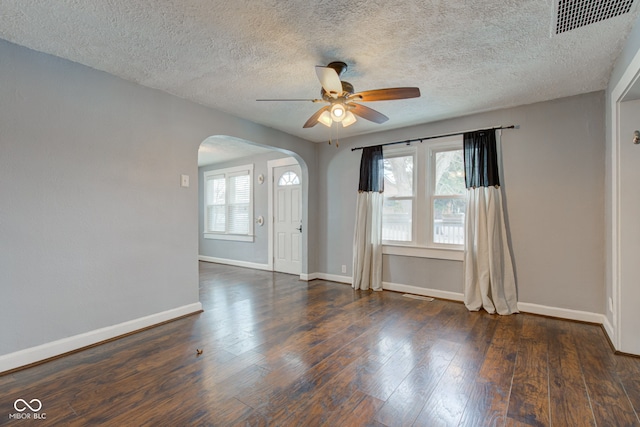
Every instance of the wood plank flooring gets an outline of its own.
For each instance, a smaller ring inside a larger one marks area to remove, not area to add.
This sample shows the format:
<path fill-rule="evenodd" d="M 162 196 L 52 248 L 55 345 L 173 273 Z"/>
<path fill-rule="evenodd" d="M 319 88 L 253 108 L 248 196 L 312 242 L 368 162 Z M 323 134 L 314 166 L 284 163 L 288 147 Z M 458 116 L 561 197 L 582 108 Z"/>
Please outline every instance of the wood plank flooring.
<path fill-rule="evenodd" d="M 205 312 L 170 323 L 28 369 L 0 376 L 0 425 L 49 425 L 292 426 L 640 426 L 640 359 L 613 354 L 600 327 L 524 314 L 503 317 L 467 311 L 461 303 L 437 300 L 432 302 L 406 298 L 395 292 L 356 292 L 346 285 L 317 280 L 306 283 L 293 276 L 206 263 L 200 263 L 200 293 Z M 18 399 L 40 399 L 45 420 L 14 420 L 14 402 Z"/>

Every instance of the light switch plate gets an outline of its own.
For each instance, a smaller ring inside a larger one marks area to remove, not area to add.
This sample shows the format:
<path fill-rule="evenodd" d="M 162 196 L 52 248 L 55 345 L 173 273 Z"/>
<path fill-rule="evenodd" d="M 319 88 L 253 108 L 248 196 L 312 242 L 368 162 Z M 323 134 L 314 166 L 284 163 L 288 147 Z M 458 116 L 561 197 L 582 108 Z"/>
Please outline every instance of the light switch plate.
<path fill-rule="evenodd" d="M 181 177 L 181 187 L 189 187 L 189 175 L 182 174 Z"/>

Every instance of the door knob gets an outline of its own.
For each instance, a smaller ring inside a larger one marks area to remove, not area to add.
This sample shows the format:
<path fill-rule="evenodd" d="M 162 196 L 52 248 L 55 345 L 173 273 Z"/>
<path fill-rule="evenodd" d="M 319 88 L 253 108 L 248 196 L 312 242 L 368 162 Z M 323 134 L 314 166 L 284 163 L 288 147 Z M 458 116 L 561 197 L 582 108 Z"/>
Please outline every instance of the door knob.
<path fill-rule="evenodd" d="M 297 228 L 295 229 L 298 230 L 301 234 L 302 232 L 302 224 Z"/>

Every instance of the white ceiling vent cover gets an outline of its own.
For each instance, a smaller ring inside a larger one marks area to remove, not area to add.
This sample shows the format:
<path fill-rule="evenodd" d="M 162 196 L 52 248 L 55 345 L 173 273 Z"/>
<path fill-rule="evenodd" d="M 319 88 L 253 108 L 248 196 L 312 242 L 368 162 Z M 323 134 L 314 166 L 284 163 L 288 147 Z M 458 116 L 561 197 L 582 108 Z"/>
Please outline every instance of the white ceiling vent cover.
<path fill-rule="evenodd" d="M 556 6 L 555 34 L 559 34 L 568 31 L 600 21 L 624 14 L 629 12 L 634 0 L 556 0 Z"/>

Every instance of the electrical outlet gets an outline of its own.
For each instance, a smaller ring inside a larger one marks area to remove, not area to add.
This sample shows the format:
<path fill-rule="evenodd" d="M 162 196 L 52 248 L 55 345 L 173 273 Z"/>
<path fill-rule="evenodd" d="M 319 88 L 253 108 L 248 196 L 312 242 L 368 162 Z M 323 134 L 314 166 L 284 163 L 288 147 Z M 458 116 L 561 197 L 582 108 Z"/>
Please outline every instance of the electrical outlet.
<path fill-rule="evenodd" d="M 347 272 L 346 267 L 346 265 L 342 265 L 341 270 L 342 273 L 346 273 Z"/>

